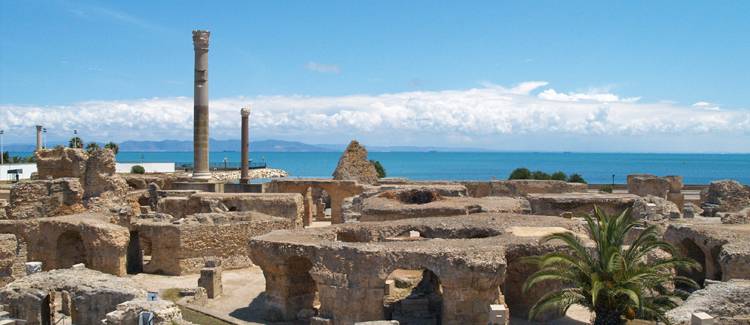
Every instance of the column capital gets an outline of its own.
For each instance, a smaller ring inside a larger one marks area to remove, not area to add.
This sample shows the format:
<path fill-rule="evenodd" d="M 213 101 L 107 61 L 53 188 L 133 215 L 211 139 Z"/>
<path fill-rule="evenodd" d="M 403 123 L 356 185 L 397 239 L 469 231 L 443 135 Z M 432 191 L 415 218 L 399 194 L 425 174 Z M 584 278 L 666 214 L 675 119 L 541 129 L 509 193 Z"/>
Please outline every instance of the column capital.
<path fill-rule="evenodd" d="M 197 50 L 201 49 L 204 50 L 208 50 L 209 44 L 210 31 L 202 30 L 192 30 L 194 49 Z"/>
<path fill-rule="evenodd" d="M 241 113 L 242 117 L 247 117 L 249 116 L 251 112 L 251 108 L 250 106 L 246 106 L 241 109 Z"/>

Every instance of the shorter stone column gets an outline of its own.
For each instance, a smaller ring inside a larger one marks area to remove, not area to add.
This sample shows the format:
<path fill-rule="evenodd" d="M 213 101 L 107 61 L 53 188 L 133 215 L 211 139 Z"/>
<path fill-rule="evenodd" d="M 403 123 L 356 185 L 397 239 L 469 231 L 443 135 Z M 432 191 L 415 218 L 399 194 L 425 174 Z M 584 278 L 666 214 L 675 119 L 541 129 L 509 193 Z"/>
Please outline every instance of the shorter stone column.
<path fill-rule="evenodd" d="M 37 151 L 42 149 L 42 133 L 43 127 L 40 125 L 36 125 L 36 149 Z"/>
<path fill-rule="evenodd" d="M 304 209 L 303 224 L 305 226 L 310 226 L 313 220 L 313 216 L 314 212 L 313 210 L 314 202 L 312 194 L 312 188 L 308 187 L 305 193 Z"/>
<path fill-rule="evenodd" d="M 206 291 L 208 298 L 213 299 L 221 295 L 223 291 L 222 280 L 222 269 L 218 260 L 209 260 L 205 262 L 205 267 L 201 270 L 200 274 L 200 278 L 198 280 L 198 286 L 204 288 Z"/>
<path fill-rule="evenodd" d="M 248 184 L 250 179 L 249 174 L 249 116 L 251 111 L 249 107 L 245 107 L 241 109 L 241 133 L 241 171 L 240 184 Z"/>

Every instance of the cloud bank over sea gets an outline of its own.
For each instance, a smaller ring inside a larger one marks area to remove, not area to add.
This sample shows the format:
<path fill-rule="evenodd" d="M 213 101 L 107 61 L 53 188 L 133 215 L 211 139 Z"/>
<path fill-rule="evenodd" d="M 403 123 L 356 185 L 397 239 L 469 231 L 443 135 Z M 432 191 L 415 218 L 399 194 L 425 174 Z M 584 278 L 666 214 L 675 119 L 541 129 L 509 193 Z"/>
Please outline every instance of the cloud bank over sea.
<path fill-rule="evenodd" d="M 528 81 L 509 88 L 488 83 L 477 88 L 458 90 L 398 92 L 375 95 L 356 95 L 325 97 L 305 96 L 275 96 L 212 98 L 210 104 L 211 137 L 219 139 L 239 139 L 240 107 L 251 105 L 251 137 L 295 140 L 310 143 L 343 143 L 352 138 L 379 145 L 420 145 L 481 146 L 502 150 L 525 150 L 651 151 L 750 152 L 750 108 L 726 109 L 709 102 L 682 104 L 667 102 L 646 103 L 635 97 L 623 97 L 607 91 L 567 92 L 556 90 L 545 81 Z M 33 125 L 42 124 L 49 130 L 49 139 L 67 139 L 75 128 L 86 140 L 107 141 L 181 139 L 192 139 L 192 97 L 175 97 L 125 100 L 89 101 L 57 106 L 0 105 L 0 129 L 6 130 L 6 142 L 32 142 Z"/>

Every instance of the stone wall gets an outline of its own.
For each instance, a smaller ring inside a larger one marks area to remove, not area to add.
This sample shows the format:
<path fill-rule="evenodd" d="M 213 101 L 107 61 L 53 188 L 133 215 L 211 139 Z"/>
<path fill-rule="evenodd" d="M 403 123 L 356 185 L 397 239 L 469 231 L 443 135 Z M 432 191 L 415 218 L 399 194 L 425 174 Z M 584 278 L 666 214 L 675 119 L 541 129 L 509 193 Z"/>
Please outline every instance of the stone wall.
<path fill-rule="evenodd" d="M 703 269 L 682 274 L 692 278 L 701 284 L 705 279 L 727 281 L 731 279 L 750 279 L 750 230 L 744 225 L 728 225 L 670 224 L 664 234 L 664 240 L 669 242 L 680 250 L 681 254 L 695 259 L 702 265 Z"/>
<path fill-rule="evenodd" d="M 86 168 L 86 162 L 88 159 L 88 154 L 83 149 L 63 148 L 55 148 L 53 149 L 47 149 L 37 150 L 35 154 L 37 165 L 37 176 L 39 179 L 58 178 L 69 177 L 82 179 L 84 177 Z"/>
<path fill-rule="evenodd" d="M 81 212 L 85 210 L 82 199 L 83 199 L 84 191 L 78 178 L 58 178 L 60 179 L 48 180 L 25 181 L 15 184 L 11 189 L 9 214 L 8 219 L 26 219 L 50 217 Z"/>
<path fill-rule="evenodd" d="M 101 324 L 101 320 L 105 318 L 107 313 L 115 310 L 120 303 L 139 298 L 143 299 L 147 293 L 141 289 L 130 279 L 118 277 L 87 269 L 67 269 L 36 273 L 11 283 L 0 290 L 0 304 L 9 305 L 7 311 L 11 317 L 24 320 L 29 324 L 50 324 L 50 319 L 43 320 L 43 311 L 54 310 L 54 300 L 55 292 L 67 291 L 71 299 L 71 319 L 73 324 L 86 325 Z"/>
<path fill-rule="evenodd" d="M 12 233 L 27 245 L 29 261 L 42 261 L 44 270 L 66 268 L 78 263 L 83 263 L 89 268 L 111 274 L 121 276 L 126 274 L 126 254 L 129 238 L 129 233 L 127 228 L 109 223 L 103 215 L 83 214 L 19 221 L 0 221 L 0 233 Z"/>
<path fill-rule="evenodd" d="M 223 267 L 227 269 L 241 268 L 253 265 L 249 258 L 250 253 L 247 244 L 250 238 L 280 229 L 290 229 L 294 227 L 290 219 L 274 217 L 254 212 L 230 212 L 226 213 L 201 213 L 190 216 L 178 224 L 163 222 L 140 222 L 134 229 L 143 247 L 148 246 L 150 261 L 142 266 L 143 272 L 176 275 L 200 272 L 207 258 L 219 259 Z"/>
<path fill-rule="evenodd" d="M 468 216 L 464 218 L 441 218 L 394 220 L 388 223 L 364 223 L 337 225 L 323 228 L 309 228 L 302 231 L 277 231 L 250 239 L 252 261 L 263 269 L 266 282 L 267 321 L 296 321 L 299 315 L 313 313 L 319 299 L 318 317 L 336 324 L 352 324 L 356 322 L 385 319 L 386 310 L 383 304 L 388 284 L 386 280 L 396 270 L 428 271 L 440 287 L 441 303 L 439 314 L 428 315 L 443 324 L 487 324 L 490 305 L 503 302 L 501 287 L 507 268 L 506 252 L 513 245 L 539 246 L 538 236 L 517 236 L 505 230 L 514 226 L 542 224 L 572 227 L 572 222 L 561 218 L 534 216 L 484 214 Z M 526 279 L 518 278 L 521 283 Z"/>
<path fill-rule="evenodd" d="M 570 183 L 562 181 L 548 180 L 494 180 L 489 182 L 471 181 L 460 182 L 467 188 L 469 196 L 475 197 L 496 196 L 524 196 L 534 193 L 558 193 L 581 192 L 586 192 L 588 188 L 588 184 L 578 183 Z"/>
<path fill-rule="evenodd" d="M 304 212 L 304 204 L 302 195 L 298 194 L 274 193 L 197 193 L 190 196 L 188 199 L 185 215 L 189 215 L 197 213 L 220 212 L 256 212 L 293 221 L 297 227 L 302 227 L 302 219 Z"/>
<path fill-rule="evenodd" d="M 592 214 L 595 205 L 604 212 L 610 215 L 615 214 L 619 214 L 632 207 L 638 196 L 631 194 L 580 193 L 563 193 L 561 194 L 530 194 L 527 196 L 533 214 L 557 216 L 570 213 L 575 215 Z"/>
<path fill-rule="evenodd" d="M 16 263 L 21 262 L 17 260 L 18 243 L 16 236 L 12 234 L 0 234 L 0 287 L 4 286 L 15 279 L 14 270 Z"/>
<path fill-rule="evenodd" d="M 298 193 L 304 196 L 309 188 L 312 190 L 312 201 L 315 207 L 305 207 L 308 211 L 312 211 L 316 214 L 315 218 L 319 220 L 324 219 L 318 212 L 326 207 L 319 207 L 318 205 L 323 195 L 323 190 L 330 197 L 331 211 L 331 221 L 335 224 L 344 222 L 342 211 L 342 205 L 346 198 L 358 195 L 364 191 L 364 187 L 356 182 L 351 180 L 347 181 L 324 179 L 306 179 L 302 180 L 286 179 L 281 180 L 274 180 L 265 186 L 265 193 Z M 304 204 L 309 205 L 307 201 Z"/>

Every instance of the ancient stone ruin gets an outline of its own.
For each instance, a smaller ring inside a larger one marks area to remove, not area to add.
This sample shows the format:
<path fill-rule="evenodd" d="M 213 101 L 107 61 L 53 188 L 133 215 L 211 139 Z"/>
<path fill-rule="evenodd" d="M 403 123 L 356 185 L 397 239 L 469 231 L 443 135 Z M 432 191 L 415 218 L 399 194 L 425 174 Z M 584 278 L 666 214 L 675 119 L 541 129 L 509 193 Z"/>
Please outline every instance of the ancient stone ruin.
<path fill-rule="evenodd" d="M 681 288 L 691 294 L 667 315 L 675 324 L 750 324 L 750 188 L 733 180 L 722 180 L 706 184 L 684 184 L 681 176 L 629 175 L 626 185 L 584 184 L 552 180 L 416 181 L 400 178 L 379 178 L 365 148 L 353 140 L 342 155 L 331 179 L 283 178 L 255 184 L 248 170 L 249 110 L 242 109 L 243 167 L 234 177 L 213 174 L 208 165 L 208 31 L 194 31 L 194 164 L 192 173 L 117 174 L 114 154 L 110 150 L 36 149 L 37 173 L 32 179 L 9 185 L 0 200 L 0 324 L 189 324 L 197 322 L 312 324 L 319 325 L 385 324 L 507 324 L 527 320 L 531 306 L 544 295 L 562 287 L 562 283 L 550 280 L 524 293 L 521 286 L 538 269 L 524 258 L 563 250 L 562 242 L 541 242 L 546 235 L 565 232 L 582 239 L 586 249 L 592 248 L 582 217 L 597 208 L 609 214 L 628 213 L 640 223 L 627 234 L 626 245 L 631 245 L 647 226 L 655 224 L 659 237 L 702 266 L 700 270 L 676 270 L 677 274 L 697 281 L 701 289 Z M 591 315 L 550 310 L 533 319 L 541 324 L 564 317 L 566 322 L 590 323 Z M 651 255 L 669 255 L 664 250 Z"/>
<path fill-rule="evenodd" d="M 352 140 L 348 145 L 340 159 L 336 168 L 333 173 L 334 180 L 353 180 L 363 184 L 375 184 L 378 180 L 378 176 L 377 172 L 372 164 L 368 159 L 367 150 L 355 140 Z"/>

